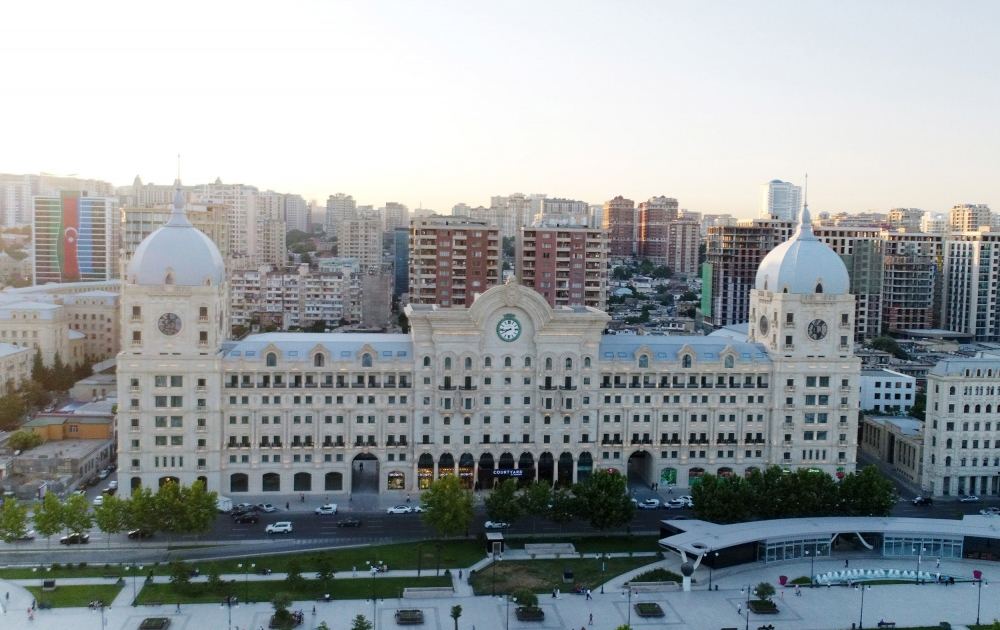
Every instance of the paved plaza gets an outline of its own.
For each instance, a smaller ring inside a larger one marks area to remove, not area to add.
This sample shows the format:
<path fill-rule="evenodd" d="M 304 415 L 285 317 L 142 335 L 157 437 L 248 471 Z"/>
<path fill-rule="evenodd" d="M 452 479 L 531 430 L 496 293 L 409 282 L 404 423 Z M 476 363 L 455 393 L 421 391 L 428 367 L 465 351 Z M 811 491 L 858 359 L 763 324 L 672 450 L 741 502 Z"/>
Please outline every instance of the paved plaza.
<path fill-rule="evenodd" d="M 611 580 L 588 601 L 581 595 L 563 593 L 553 599 L 551 593 L 539 594 L 540 605 L 545 612 L 545 622 L 518 622 L 503 598 L 472 595 L 471 588 L 457 579 L 457 570 L 453 570 L 456 596 L 448 598 L 420 599 L 380 599 L 375 603 L 376 630 L 397 627 L 393 615 L 397 608 L 421 608 L 425 615 L 424 630 L 453 630 L 449 609 L 457 603 L 463 607 L 459 630 L 559 629 L 611 630 L 629 621 L 628 597 L 623 585 L 632 575 L 648 570 L 648 566 Z M 743 588 L 766 580 L 777 586 L 781 574 L 792 578 L 810 574 L 810 563 L 793 561 L 769 565 L 755 564 L 714 571 L 711 577 L 713 590 L 708 591 L 709 571 L 700 568 L 695 575 L 697 582 L 692 592 L 643 593 L 632 595 L 632 602 L 656 601 L 667 615 L 657 620 L 641 619 L 632 611 L 631 622 L 634 628 L 659 627 L 698 630 L 747 627 Z M 933 584 L 872 586 L 864 595 L 864 628 L 875 628 L 880 619 L 895 621 L 900 627 L 937 624 L 948 620 L 955 628 L 975 622 L 978 590 L 975 583 L 961 583 L 951 586 Z M 750 615 L 750 629 L 773 623 L 775 630 L 844 630 L 860 623 L 861 591 L 845 587 L 803 588 L 798 596 L 792 588 L 780 589 L 774 599 L 780 609 L 777 615 Z M 234 628 L 241 630 L 266 628 L 272 611 L 269 604 L 241 604 L 230 611 L 219 605 L 181 605 L 179 613 L 174 604 L 131 607 L 132 585 L 127 583 L 105 614 L 107 630 L 134 630 L 145 616 L 163 616 L 171 618 L 171 629 Z M 3 630 L 35 628 L 70 629 L 102 628 L 101 613 L 85 609 L 63 609 L 36 611 L 33 621 L 26 615 L 33 598 L 21 585 L 39 581 L 0 582 L 0 590 L 11 595 L 0 621 Z M 303 628 L 315 628 L 323 620 L 334 630 L 349 630 L 351 619 L 358 614 L 373 617 L 372 600 L 339 600 L 328 603 L 296 602 L 292 607 L 306 613 Z M 982 570 L 987 581 L 1000 585 L 1000 565 L 978 561 L 942 561 L 940 572 L 960 578 L 970 578 L 974 569 Z M 915 560 L 887 560 L 855 557 L 850 560 L 851 568 L 915 569 Z M 982 587 L 982 622 L 1000 618 L 1000 601 L 989 584 Z M 843 569 L 844 559 L 816 560 L 816 572 Z M 654 564 L 678 571 L 678 558 L 672 557 Z M 925 560 L 922 569 L 937 571 L 934 559 Z M 411 575 L 412 571 L 389 571 L 389 575 Z M 59 580 L 63 585 L 87 580 Z M 512 551 L 504 556 L 515 559 Z"/>

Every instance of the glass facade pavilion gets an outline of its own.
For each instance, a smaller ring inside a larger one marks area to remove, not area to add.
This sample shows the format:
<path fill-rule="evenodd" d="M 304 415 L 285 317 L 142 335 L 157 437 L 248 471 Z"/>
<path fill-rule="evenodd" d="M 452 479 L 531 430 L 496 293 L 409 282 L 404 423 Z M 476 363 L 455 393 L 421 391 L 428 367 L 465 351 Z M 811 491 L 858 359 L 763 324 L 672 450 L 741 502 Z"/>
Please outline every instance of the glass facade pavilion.
<path fill-rule="evenodd" d="M 874 534 L 862 534 L 866 541 L 873 546 L 872 553 L 887 557 L 914 557 L 921 556 L 927 558 L 962 558 L 964 538 L 960 537 L 922 536 L 905 536 Z M 821 537 L 800 537 L 784 539 L 770 539 L 760 542 L 758 549 L 758 560 L 767 563 L 808 558 L 823 558 L 831 556 L 831 541 L 829 536 Z"/>

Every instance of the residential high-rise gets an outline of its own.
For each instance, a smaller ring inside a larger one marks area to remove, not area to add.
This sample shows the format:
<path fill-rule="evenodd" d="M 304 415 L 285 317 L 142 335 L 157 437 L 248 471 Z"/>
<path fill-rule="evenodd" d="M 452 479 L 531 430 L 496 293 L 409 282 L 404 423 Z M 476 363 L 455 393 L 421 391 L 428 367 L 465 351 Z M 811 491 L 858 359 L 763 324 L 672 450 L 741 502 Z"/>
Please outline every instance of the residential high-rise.
<path fill-rule="evenodd" d="M 357 206 L 353 196 L 342 193 L 337 193 L 328 197 L 326 204 L 326 212 L 324 228 L 327 235 L 332 236 L 337 234 L 338 224 L 343 221 L 356 216 Z"/>
<path fill-rule="evenodd" d="M 393 233 L 393 253 L 394 277 L 393 294 L 397 298 L 409 292 L 409 227 L 396 227 Z"/>
<path fill-rule="evenodd" d="M 698 272 L 700 236 L 700 224 L 696 221 L 685 219 L 681 219 L 669 223 L 667 227 L 667 254 L 665 263 L 673 272 L 682 276 L 691 277 L 695 276 Z"/>
<path fill-rule="evenodd" d="M 522 228 L 516 243 L 517 250 L 516 275 L 521 284 L 534 289 L 545 297 L 550 306 L 588 306 L 604 310 L 607 298 L 608 243 L 606 229 L 586 227 L 567 215 L 542 215 L 534 226 Z"/>
<path fill-rule="evenodd" d="M 728 326 L 747 322 L 749 317 L 749 292 L 753 287 L 757 269 L 767 253 L 790 236 L 794 227 L 793 221 L 756 220 L 742 221 L 734 225 L 718 225 L 709 227 L 706 242 L 706 261 L 702 268 L 702 292 L 700 309 L 706 323 L 716 327 Z"/>
<path fill-rule="evenodd" d="M 118 277 L 117 255 L 120 236 L 120 227 L 117 215 L 117 199 L 108 197 L 89 197 L 86 192 L 64 191 L 56 196 L 35 196 L 34 203 L 33 240 L 35 253 L 34 264 L 34 285 L 52 282 L 99 281 Z"/>
<path fill-rule="evenodd" d="M 944 243 L 942 324 L 946 329 L 971 335 L 978 341 L 1000 341 L 1000 293 L 997 286 L 1000 281 L 1000 233 L 981 231 L 953 233 Z"/>
<path fill-rule="evenodd" d="M 760 212 L 760 219 L 772 219 L 796 222 L 799 211 L 802 206 L 802 191 L 800 187 L 791 183 L 775 179 L 761 186 L 762 194 Z"/>
<path fill-rule="evenodd" d="M 947 233 L 949 230 L 949 221 L 946 215 L 939 213 L 935 213 L 927 211 L 921 220 L 920 227 L 920 232 L 928 234 L 934 234 L 938 235 Z"/>
<path fill-rule="evenodd" d="M 515 237 L 521 227 L 530 225 L 535 214 L 540 211 L 541 198 L 536 202 L 530 197 L 522 193 L 514 193 L 508 196 L 491 196 L 490 210 L 493 212 L 502 237 Z M 535 210 L 536 205 L 539 209 Z"/>
<path fill-rule="evenodd" d="M 586 225 L 588 218 L 589 206 L 585 201 L 560 198 L 546 198 L 538 199 L 541 207 L 540 212 L 533 217 L 532 221 L 536 220 L 538 214 L 547 215 L 557 215 L 570 217 L 574 224 L 581 225 Z M 523 227 L 530 226 L 530 224 Z"/>
<path fill-rule="evenodd" d="M 992 225 L 992 221 L 991 212 L 988 206 L 984 204 L 966 204 L 955 205 L 949 212 L 949 227 L 952 232 L 973 232 L 979 230 L 980 227 L 988 227 Z"/>
<path fill-rule="evenodd" d="M 904 229 L 912 232 L 916 232 L 920 231 L 920 225 L 925 213 L 923 210 L 916 208 L 896 208 L 889 211 L 888 216 L 888 224 L 891 229 Z"/>
<path fill-rule="evenodd" d="M 398 228 L 408 228 L 409 224 L 409 211 L 406 205 L 395 202 L 387 202 L 385 206 L 379 209 L 383 222 L 383 230 L 387 233 L 391 233 Z"/>
<path fill-rule="evenodd" d="M 263 262 L 259 257 L 258 238 L 258 188 L 242 184 L 224 184 L 219 178 L 212 183 L 199 186 L 195 195 L 195 201 L 213 205 L 221 205 L 227 208 L 227 221 L 229 225 L 229 253 L 236 265 L 252 267 Z M 265 218 L 270 219 L 267 212 L 265 212 Z"/>
<path fill-rule="evenodd" d="M 339 257 L 348 257 L 357 259 L 363 268 L 373 265 L 380 265 L 382 261 L 382 221 L 378 214 L 373 212 L 364 212 L 355 217 L 340 221 L 337 229 L 338 241 L 337 249 Z"/>
<path fill-rule="evenodd" d="M 601 227 L 609 231 L 609 258 L 614 259 L 633 258 L 636 253 L 636 228 L 635 205 L 633 201 L 619 195 L 604 204 Z"/>
<path fill-rule="evenodd" d="M 642 202 L 638 205 L 638 223 L 637 227 L 638 237 L 638 257 L 648 259 L 656 265 L 667 265 L 668 235 L 668 225 L 677 220 L 679 207 L 676 199 L 658 196 Z"/>
<path fill-rule="evenodd" d="M 236 270 L 229 273 L 231 325 L 244 327 L 273 325 L 284 331 L 292 327 L 307 328 L 319 325 L 324 327 L 335 326 L 342 322 L 356 323 L 362 320 L 362 300 L 361 271 L 356 262 L 351 266 L 342 266 L 334 270 L 313 271 L 305 263 L 292 270 L 277 269 L 269 265 L 263 265 L 257 269 Z"/>
<path fill-rule="evenodd" d="M 941 255 L 943 238 L 939 235 L 905 232 L 884 232 L 882 236 L 884 276 L 882 286 L 882 330 L 891 333 L 907 330 L 935 328 L 937 319 L 936 305 L 940 304 L 941 286 Z"/>
<path fill-rule="evenodd" d="M 823 226 L 814 228 L 815 236 L 841 257 L 847 267 L 851 282 L 851 292 L 855 297 L 854 335 L 857 342 L 880 335 L 882 317 L 882 295 L 883 261 L 880 237 L 882 233 L 879 228 L 867 227 Z"/>
<path fill-rule="evenodd" d="M 441 306 L 471 306 L 476 294 L 500 283 L 501 236 L 499 228 L 486 222 L 462 217 L 438 216 L 421 219 L 412 219 L 410 226 L 409 281 L 411 304 L 437 304 Z"/>
<path fill-rule="evenodd" d="M 286 232 L 293 230 L 308 232 L 310 223 L 310 209 L 309 205 L 302 196 L 295 194 L 286 194 L 284 197 L 284 214 L 285 228 Z"/>
<path fill-rule="evenodd" d="M 126 207 L 121 210 L 122 224 L 122 237 L 121 242 L 122 262 L 127 264 L 138 246 L 145 238 L 169 220 L 171 209 L 167 207 Z M 209 237 L 216 245 L 225 259 L 230 259 L 228 208 L 220 204 L 202 204 L 187 204 L 186 209 L 187 216 L 194 226 Z"/>

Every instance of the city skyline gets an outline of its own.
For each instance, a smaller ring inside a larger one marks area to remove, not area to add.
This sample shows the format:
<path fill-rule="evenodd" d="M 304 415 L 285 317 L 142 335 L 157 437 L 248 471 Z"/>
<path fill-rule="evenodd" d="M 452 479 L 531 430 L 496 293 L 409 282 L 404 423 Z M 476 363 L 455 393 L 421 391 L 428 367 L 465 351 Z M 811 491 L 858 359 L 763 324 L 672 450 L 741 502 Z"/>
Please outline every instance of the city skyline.
<path fill-rule="evenodd" d="M 9 73 L 5 87 L 8 127 L 0 171 L 74 173 L 126 185 L 138 173 L 146 182 L 169 183 L 174 176 L 179 152 L 185 182 L 245 182 L 318 200 L 341 190 L 369 203 L 391 200 L 448 213 L 455 203 L 485 204 L 490 195 L 540 192 L 600 203 L 620 194 L 639 200 L 658 195 L 675 196 L 686 210 L 755 216 L 760 185 L 776 177 L 801 185 L 803 172 L 810 171 L 810 205 L 830 212 L 913 207 L 939 212 L 964 201 L 999 206 L 995 152 L 1000 133 L 993 116 L 1000 96 L 990 65 L 1000 51 L 989 30 L 1000 10 L 990 2 L 963 3 L 959 10 L 930 2 L 844 3 L 836 4 L 784 2 L 640 5 L 624 13 L 613 3 L 508 3 L 498 6 L 385 2 L 371 3 L 298 3 L 269 12 L 259 3 L 198 5 L 183 3 L 141 13 L 121 2 L 99 15 L 71 3 L 13 6 L 1 30 L 0 56 Z M 110 88 L 105 98 L 70 97 L 103 84 Z"/>

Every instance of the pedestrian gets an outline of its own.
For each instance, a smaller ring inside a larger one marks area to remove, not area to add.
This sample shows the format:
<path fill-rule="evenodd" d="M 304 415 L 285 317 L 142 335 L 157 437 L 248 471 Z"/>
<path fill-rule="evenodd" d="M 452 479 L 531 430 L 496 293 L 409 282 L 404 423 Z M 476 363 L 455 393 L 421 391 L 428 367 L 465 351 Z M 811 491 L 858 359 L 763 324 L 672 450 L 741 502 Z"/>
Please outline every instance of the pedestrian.
<path fill-rule="evenodd" d="M 286 511 L 290 509 L 290 503 L 288 502 L 286 502 Z"/>
<path fill-rule="evenodd" d="M 742 616 L 742 604 L 738 604 L 737 608 L 737 612 L 738 616 Z"/>
<path fill-rule="evenodd" d="M 312 615 L 315 616 L 316 614 L 316 609 L 315 605 L 313 605 L 312 610 Z"/>
<path fill-rule="evenodd" d="M 588 625 L 593 625 L 593 614 L 591 613 L 589 614 Z"/>
<path fill-rule="evenodd" d="M 940 564 L 941 562 L 940 558 L 937 558 L 936 563 L 936 568 L 940 568 Z"/>
<path fill-rule="evenodd" d="M 356 577 L 357 575 L 357 571 L 356 566 L 352 566 L 352 577 Z"/>
<path fill-rule="evenodd" d="M 304 503 L 305 501 L 304 493 L 302 494 L 300 494 L 300 502 Z"/>
<path fill-rule="evenodd" d="M 556 589 L 553 589 L 552 594 L 552 598 L 556 598 Z"/>
<path fill-rule="evenodd" d="M 783 588 L 780 592 L 779 597 L 783 600 L 784 593 L 784 589 Z"/>
<path fill-rule="evenodd" d="M 36 601 L 37 600 L 33 599 L 31 605 L 31 609 L 33 612 L 36 608 Z"/>
<path fill-rule="evenodd" d="M 558 588 L 555 589 L 556 597 L 557 599 L 560 593 L 560 589 Z"/>
<path fill-rule="evenodd" d="M 845 569 L 849 567 L 849 559 L 845 559 L 844 567 Z"/>
<path fill-rule="evenodd" d="M 460 568 L 459 573 L 459 575 L 458 576 L 460 581 L 463 577 L 463 572 Z"/>
<path fill-rule="evenodd" d="M 178 602 L 177 601 L 175 611 L 176 613 L 180 613 L 181 611 L 180 603 Z"/>

